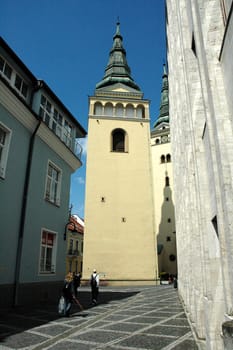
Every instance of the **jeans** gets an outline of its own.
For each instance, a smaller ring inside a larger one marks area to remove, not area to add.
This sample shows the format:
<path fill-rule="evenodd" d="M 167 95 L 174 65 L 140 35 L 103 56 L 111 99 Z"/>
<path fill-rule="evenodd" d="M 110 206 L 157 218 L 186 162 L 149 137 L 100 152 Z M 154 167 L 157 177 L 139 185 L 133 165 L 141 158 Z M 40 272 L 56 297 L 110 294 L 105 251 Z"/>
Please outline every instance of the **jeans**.
<path fill-rule="evenodd" d="M 65 316 L 69 316 L 72 304 L 71 301 L 66 299 L 65 302 L 65 309 L 64 314 Z"/>

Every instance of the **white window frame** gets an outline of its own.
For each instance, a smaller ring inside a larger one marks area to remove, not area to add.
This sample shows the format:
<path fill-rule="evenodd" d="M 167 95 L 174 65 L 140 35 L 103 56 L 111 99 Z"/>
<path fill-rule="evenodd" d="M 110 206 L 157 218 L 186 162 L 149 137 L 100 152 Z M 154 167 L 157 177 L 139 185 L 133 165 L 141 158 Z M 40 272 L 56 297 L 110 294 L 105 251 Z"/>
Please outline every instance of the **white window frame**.
<path fill-rule="evenodd" d="M 2 123 L 0 121 L 0 128 L 5 134 L 5 139 L 3 143 L 0 139 L 0 146 L 1 150 L 0 155 L 0 178 L 5 178 L 6 172 L 7 163 L 9 150 L 10 146 L 12 131 Z"/>
<path fill-rule="evenodd" d="M 61 183 L 62 181 L 62 170 L 55 164 L 52 161 L 48 160 L 46 176 L 45 196 L 45 200 L 46 200 L 53 204 L 57 206 L 60 206 Z M 50 175 L 49 172 L 50 166 L 53 170 L 52 175 Z M 58 176 L 57 180 L 55 177 L 55 172 L 57 172 Z"/>
<path fill-rule="evenodd" d="M 15 73 L 14 83 L 14 87 L 19 93 L 22 97 L 26 99 L 28 94 L 28 86 L 22 78 L 18 73 Z M 20 86 L 19 87 L 16 85 L 16 81 L 17 77 L 20 82 Z"/>
<path fill-rule="evenodd" d="M 52 130 L 53 130 L 56 135 L 71 149 L 73 149 L 72 148 L 73 127 L 68 120 L 63 117 L 63 116 L 55 106 L 47 97 L 45 94 L 41 94 L 40 106 L 40 110 L 39 114 L 48 127 Z M 42 104 L 42 100 L 44 100 L 43 102 Z"/>
<path fill-rule="evenodd" d="M 45 228 L 42 228 L 41 233 L 40 247 L 39 264 L 39 274 L 42 275 L 46 275 L 55 274 L 56 272 L 56 266 L 57 246 L 57 236 L 58 238 L 57 232 L 55 232 Z M 43 236 L 45 233 L 46 240 L 47 241 L 43 242 Z M 48 259 L 50 259 L 50 264 L 46 266 Z M 51 243 L 51 239 L 52 238 L 47 235 L 49 235 L 53 236 L 52 245 Z M 51 254 L 50 258 L 48 255 L 50 249 L 51 250 Z"/>
<path fill-rule="evenodd" d="M 3 67 L 2 71 L 0 68 L 0 74 L 4 76 L 4 78 L 8 80 L 9 84 L 17 91 L 19 95 L 25 99 L 27 98 L 29 89 L 28 85 L 19 73 L 13 69 L 11 65 L 6 61 L 4 57 L 0 56 L 3 62 Z M 9 78 L 5 73 L 5 69 L 7 65 L 11 69 L 11 73 Z M 17 76 L 20 80 L 20 87 L 16 86 L 16 82 Z M 26 92 L 24 94 L 24 92 L 26 88 Z"/>

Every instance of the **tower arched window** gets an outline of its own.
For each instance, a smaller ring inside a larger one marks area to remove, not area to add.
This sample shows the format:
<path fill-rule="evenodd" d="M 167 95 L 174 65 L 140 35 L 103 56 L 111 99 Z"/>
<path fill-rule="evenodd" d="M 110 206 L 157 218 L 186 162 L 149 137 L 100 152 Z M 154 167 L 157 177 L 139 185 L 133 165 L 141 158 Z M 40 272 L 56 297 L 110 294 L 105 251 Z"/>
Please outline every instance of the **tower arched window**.
<path fill-rule="evenodd" d="M 114 129 L 112 133 L 112 151 L 117 152 L 126 152 L 126 132 L 122 129 Z"/>
<path fill-rule="evenodd" d="M 103 107 L 101 103 L 100 102 L 96 102 L 98 103 L 95 103 L 94 108 L 94 115 L 102 115 L 103 113 Z"/>
<path fill-rule="evenodd" d="M 116 116 L 120 116 L 120 117 L 124 116 L 124 110 L 123 105 L 118 103 L 115 108 L 116 114 Z"/>
<path fill-rule="evenodd" d="M 167 162 L 171 162 L 171 155 L 169 154 L 166 155 L 166 160 Z"/>
<path fill-rule="evenodd" d="M 104 108 L 104 115 L 107 116 L 112 116 L 113 114 L 113 105 L 111 103 L 107 103 Z"/>
<path fill-rule="evenodd" d="M 133 105 L 130 104 L 126 106 L 126 116 L 129 118 L 133 118 L 134 116 L 134 109 Z"/>
<path fill-rule="evenodd" d="M 163 155 L 161 155 L 161 156 L 160 160 L 161 158 L 161 163 L 165 163 L 165 156 Z"/>
<path fill-rule="evenodd" d="M 139 118 L 145 118 L 145 110 L 144 106 L 140 105 L 139 105 L 136 110 L 136 117 Z"/>
<path fill-rule="evenodd" d="M 170 183 L 169 178 L 167 175 L 165 178 L 165 186 L 170 186 Z"/>

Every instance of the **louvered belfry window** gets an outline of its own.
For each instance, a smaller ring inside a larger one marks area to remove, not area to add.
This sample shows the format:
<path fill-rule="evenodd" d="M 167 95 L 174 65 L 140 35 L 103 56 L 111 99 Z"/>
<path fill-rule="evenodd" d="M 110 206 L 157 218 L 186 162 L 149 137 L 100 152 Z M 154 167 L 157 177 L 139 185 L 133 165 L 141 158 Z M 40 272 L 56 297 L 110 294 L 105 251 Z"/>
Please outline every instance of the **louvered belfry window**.
<path fill-rule="evenodd" d="M 119 152 L 125 152 L 125 134 L 124 130 L 120 129 L 117 129 L 113 131 L 112 136 L 112 151 Z"/>

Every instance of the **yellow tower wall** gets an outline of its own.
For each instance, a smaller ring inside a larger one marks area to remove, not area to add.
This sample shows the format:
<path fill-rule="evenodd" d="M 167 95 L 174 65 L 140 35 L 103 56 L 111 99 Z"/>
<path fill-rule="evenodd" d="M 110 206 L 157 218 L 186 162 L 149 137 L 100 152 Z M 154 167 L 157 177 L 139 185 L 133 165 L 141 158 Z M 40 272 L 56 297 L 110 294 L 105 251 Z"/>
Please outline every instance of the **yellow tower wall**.
<path fill-rule="evenodd" d="M 94 267 L 100 274 L 101 280 L 111 284 L 129 285 L 136 284 L 155 284 L 157 276 L 157 254 L 156 250 L 153 205 L 151 160 L 150 153 L 150 133 L 148 120 L 122 120 L 111 118 L 101 118 L 89 117 L 86 183 L 85 214 L 84 254 L 83 269 L 83 279 L 89 279 Z M 123 128 L 127 134 L 127 152 L 111 152 L 111 132 L 117 128 Z"/>

